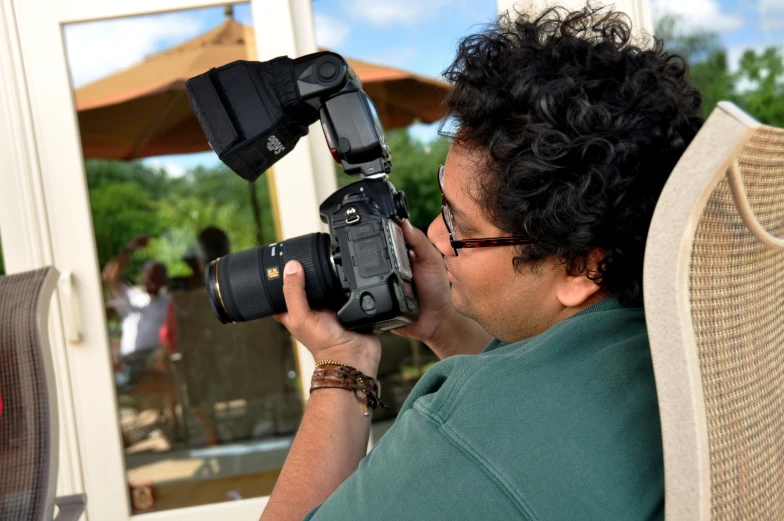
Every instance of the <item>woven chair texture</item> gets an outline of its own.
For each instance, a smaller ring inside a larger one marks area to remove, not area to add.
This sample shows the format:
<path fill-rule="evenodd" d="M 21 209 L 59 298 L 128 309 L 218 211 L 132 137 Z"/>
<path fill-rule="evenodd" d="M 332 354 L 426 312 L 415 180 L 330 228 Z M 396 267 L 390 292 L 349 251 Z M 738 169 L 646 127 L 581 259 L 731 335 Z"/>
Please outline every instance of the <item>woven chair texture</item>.
<path fill-rule="evenodd" d="M 784 520 L 784 252 L 762 244 L 743 223 L 725 176 L 714 189 L 697 225 L 689 269 L 689 287 L 693 327 L 698 354 L 708 427 L 711 494 L 711 520 L 716 521 Z M 738 161 L 750 203 L 758 221 L 768 232 L 780 238 L 784 236 L 784 130 L 760 126 L 745 145 Z"/>

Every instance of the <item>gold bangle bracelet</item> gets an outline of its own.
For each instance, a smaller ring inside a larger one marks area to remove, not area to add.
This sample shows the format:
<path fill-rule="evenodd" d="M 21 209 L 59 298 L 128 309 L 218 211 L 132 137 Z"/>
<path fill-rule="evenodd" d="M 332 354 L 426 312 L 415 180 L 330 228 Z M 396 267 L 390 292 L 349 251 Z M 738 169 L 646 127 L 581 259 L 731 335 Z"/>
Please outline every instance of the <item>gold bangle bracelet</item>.
<path fill-rule="evenodd" d="M 320 367 L 326 365 L 334 365 L 341 366 L 349 368 L 354 369 L 354 368 L 345 364 L 336 361 L 325 359 L 315 362 L 315 367 Z"/>

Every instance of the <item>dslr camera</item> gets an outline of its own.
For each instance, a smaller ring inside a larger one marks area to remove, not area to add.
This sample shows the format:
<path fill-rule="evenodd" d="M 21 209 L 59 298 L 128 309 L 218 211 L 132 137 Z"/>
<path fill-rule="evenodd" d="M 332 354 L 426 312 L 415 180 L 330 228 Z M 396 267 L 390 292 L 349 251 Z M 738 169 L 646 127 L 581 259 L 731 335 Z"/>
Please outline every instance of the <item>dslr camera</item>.
<path fill-rule="evenodd" d="M 265 62 L 236 61 L 188 80 L 186 88 L 190 103 L 210 144 L 221 160 L 237 174 L 251 182 L 294 148 L 299 138 L 307 134 L 309 125 L 319 120 L 332 156 L 347 174 L 361 179 L 336 191 L 320 205 L 320 217 L 329 227 L 329 234 L 313 233 L 227 255 L 211 262 L 204 276 L 208 294 L 215 315 L 224 323 L 248 321 L 287 311 L 283 291 L 283 268 L 288 260 L 298 260 L 304 267 L 307 297 L 311 308 L 333 309 L 344 328 L 364 332 L 385 331 L 408 325 L 417 320 L 419 311 L 407 249 L 400 224 L 410 215 L 405 194 L 397 191 L 387 178 L 391 170 L 391 157 L 377 113 L 357 77 L 344 58 L 332 52 L 318 52 L 293 60 L 284 56 Z"/>

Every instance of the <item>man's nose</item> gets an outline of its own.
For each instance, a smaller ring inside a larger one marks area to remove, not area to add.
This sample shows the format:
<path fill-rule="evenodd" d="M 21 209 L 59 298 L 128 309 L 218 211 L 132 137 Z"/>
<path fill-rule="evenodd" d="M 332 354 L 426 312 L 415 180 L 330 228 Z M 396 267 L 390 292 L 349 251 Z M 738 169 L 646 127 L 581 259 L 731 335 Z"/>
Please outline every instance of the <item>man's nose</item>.
<path fill-rule="evenodd" d="M 449 233 L 446 227 L 441 214 L 439 214 L 431 223 L 428 228 L 427 235 L 429 239 L 444 256 L 455 256 L 454 249 L 451 247 Z"/>

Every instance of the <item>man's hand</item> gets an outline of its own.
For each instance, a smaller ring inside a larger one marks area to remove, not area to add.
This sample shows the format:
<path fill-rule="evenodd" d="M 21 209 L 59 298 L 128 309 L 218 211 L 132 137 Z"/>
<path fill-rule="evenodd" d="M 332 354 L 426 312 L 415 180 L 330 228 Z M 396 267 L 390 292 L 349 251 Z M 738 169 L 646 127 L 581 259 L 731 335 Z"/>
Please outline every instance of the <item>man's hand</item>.
<path fill-rule="evenodd" d="M 111 291 L 116 292 L 121 282 L 131 253 L 138 249 L 145 247 L 149 244 L 150 237 L 146 235 L 139 235 L 128 242 L 124 248 L 120 252 L 117 257 L 109 261 L 104 268 L 102 272 L 102 281 L 108 285 Z"/>
<path fill-rule="evenodd" d="M 426 343 L 434 341 L 437 335 L 439 326 L 454 310 L 451 303 L 449 282 L 442 255 L 429 240 L 426 235 L 405 220 L 402 227 L 406 241 L 412 248 L 410 257 L 420 311 L 419 319 L 413 325 L 392 330 L 396 334 L 421 340 Z"/>
<path fill-rule="evenodd" d="M 150 238 L 148 235 L 139 235 L 128 242 L 125 248 L 129 251 L 134 251 L 145 247 L 149 244 Z"/>
<path fill-rule="evenodd" d="M 323 388 L 311 395 L 293 443 L 262 516 L 262 521 L 300 521 L 313 508 L 327 499 L 355 470 L 366 453 L 372 417 L 365 415 L 354 393 L 341 388 Z M 288 311 L 274 316 L 301 342 L 308 348 L 316 360 L 328 359 L 352 366 L 369 376 L 375 377 L 381 353 L 380 343 L 375 336 L 360 334 L 346 330 L 340 325 L 334 312 L 322 310 L 311 310 L 306 298 L 304 271 L 299 261 L 289 261 L 284 268 L 284 294 Z"/>
<path fill-rule="evenodd" d="M 284 295 L 288 312 L 275 315 L 275 319 L 282 323 L 291 333 L 298 340 L 311 352 L 315 360 L 328 359 L 352 366 L 371 377 L 376 376 L 381 354 L 381 346 L 379 340 L 373 335 L 360 334 L 344 329 L 339 322 L 334 311 L 326 310 L 311 310 L 306 296 L 304 270 L 298 261 L 289 261 L 284 268 Z"/>
<path fill-rule="evenodd" d="M 442 255 L 425 234 L 405 221 L 402 227 L 406 241 L 412 248 L 411 263 L 420 311 L 419 319 L 413 325 L 393 330 L 393 333 L 423 341 L 442 359 L 455 354 L 475 354 L 480 352 L 492 338 L 481 326 L 471 319 L 460 314 L 451 306 L 450 287 Z"/>

